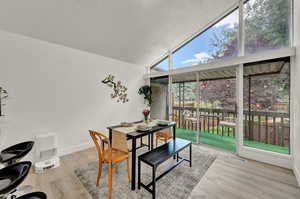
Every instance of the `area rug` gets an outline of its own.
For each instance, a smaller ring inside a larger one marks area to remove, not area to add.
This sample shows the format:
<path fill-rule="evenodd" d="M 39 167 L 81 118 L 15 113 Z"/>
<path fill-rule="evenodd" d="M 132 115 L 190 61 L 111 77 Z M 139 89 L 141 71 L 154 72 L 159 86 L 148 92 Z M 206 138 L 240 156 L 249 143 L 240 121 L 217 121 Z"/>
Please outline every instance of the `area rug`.
<path fill-rule="evenodd" d="M 161 199 L 186 199 L 189 195 L 216 158 L 215 155 L 207 153 L 196 146 L 193 146 L 193 165 L 191 169 L 188 162 L 184 162 L 158 181 L 156 185 L 156 198 Z M 108 187 L 107 164 L 104 165 L 99 187 L 96 186 L 96 179 L 98 171 L 98 162 L 96 161 L 90 163 L 83 167 L 75 170 L 75 173 L 83 185 L 94 199 L 102 199 L 107 198 L 108 192 Z M 129 199 L 152 198 L 151 194 L 142 188 L 141 190 L 131 191 L 127 176 L 125 163 L 120 163 L 117 175 L 114 171 L 113 182 L 113 186 L 112 199 Z M 151 167 L 148 166 L 142 163 L 142 180 L 146 185 L 151 181 L 152 173 Z M 157 176 L 175 161 L 172 158 L 161 165 L 160 165 L 157 171 Z M 181 152 L 180 151 L 180 156 L 188 158 L 189 150 L 187 149 Z M 141 155 L 146 150 L 139 150 Z"/>

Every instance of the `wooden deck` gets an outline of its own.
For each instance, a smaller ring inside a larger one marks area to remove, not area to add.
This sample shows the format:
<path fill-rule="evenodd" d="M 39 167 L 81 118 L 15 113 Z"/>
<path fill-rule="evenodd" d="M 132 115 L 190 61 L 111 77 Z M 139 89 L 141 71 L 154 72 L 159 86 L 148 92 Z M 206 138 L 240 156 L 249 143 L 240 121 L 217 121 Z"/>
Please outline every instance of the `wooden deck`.
<path fill-rule="evenodd" d="M 244 136 L 245 140 L 264 143 L 265 144 L 270 144 L 283 147 L 290 147 L 290 137 L 289 114 L 287 113 L 274 112 L 252 111 L 244 111 Z M 229 118 L 236 119 L 238 113 L 234 110 L 224 109 L 217 109 L 199 108 L 200 120 L 199 127 L 200 131 L 204 131 L 209 133 L 218 134 L 224 136 L 229 131 L 224 125 L 220 125 L 220 122 L 225 120 L 225 118 Z M 197 122 L 190 120 L 186 119 L 184 115 L 184 111 L 188 111 L 195 115 L 196 115 L 197 108 L 191 107 L 173 107 L 173 112 L 175 119 L 178 128 L 184 128 L 190 130 L 197 130 Z"/>

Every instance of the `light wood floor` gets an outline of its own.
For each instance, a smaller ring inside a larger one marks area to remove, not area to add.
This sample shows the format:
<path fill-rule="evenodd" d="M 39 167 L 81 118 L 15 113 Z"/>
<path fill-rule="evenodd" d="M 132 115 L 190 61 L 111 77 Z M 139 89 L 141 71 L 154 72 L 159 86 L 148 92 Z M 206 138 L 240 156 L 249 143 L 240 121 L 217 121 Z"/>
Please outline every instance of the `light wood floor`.
<path fill-rule="evenodd" d="M 262 199 L 266 198 L 279 199 L 300 199 L 300 189 L 297 185 L 297 183 L 292 171 L 273 166 L 252 161 L 244 161 L 234 156 L 222 156 L 221 154 L 211 166 L 190 195 L 190 199 L 249 199 Z M 34 190 L 42 191 L 47 193 L 49 199 L 87 199 L 91 198 L 88 193 L 74 174 L 74 170 L 79 167 L 97 159 L 96 153 L 93 148 L 68 155 L 61 158 L 61 165 L 59 168 L 47 171 L 45 174 L 39 175 L 32 173 L 29 175 L 24 184 L 29 184 L 34 186 Z M 214 150 L 203 146 L 193 146 L 203 148 L 211 151 Z"/>

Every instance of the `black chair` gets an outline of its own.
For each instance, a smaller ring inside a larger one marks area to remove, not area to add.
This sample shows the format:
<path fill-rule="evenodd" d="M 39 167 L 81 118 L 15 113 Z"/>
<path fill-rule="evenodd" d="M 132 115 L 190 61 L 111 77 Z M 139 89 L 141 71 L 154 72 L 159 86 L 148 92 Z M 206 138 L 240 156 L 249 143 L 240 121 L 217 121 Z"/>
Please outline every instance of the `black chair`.
<path fill-rule="evenodd" d="M 30 193 L 17 198 L 18 199 L 47 199 L 47 197 L 45 193 L 41 192 L 32 192 L 34 193 Z"/>
<path fill-rule="evenodd" d="M 27 142 L 23 142 L 10 147 L 0 152 L 0 164 L 9 165 L 16 163 L 17 161 L 21 159 L 29 153 L 33 147 L 34 143 L 33 141 L 29 141 Z"/>
<path fill-rule="evenodd" d="M 0 198 L 5 198 L 5 196 L 12 192 L 14 192 L 19 185 L 24 181 L 28 174 L 30 170 L 32 163 L 28 161 L 23 161 L 25 162 L 21 162 L 14 164 L 10 165 L 0 170 Z"/>

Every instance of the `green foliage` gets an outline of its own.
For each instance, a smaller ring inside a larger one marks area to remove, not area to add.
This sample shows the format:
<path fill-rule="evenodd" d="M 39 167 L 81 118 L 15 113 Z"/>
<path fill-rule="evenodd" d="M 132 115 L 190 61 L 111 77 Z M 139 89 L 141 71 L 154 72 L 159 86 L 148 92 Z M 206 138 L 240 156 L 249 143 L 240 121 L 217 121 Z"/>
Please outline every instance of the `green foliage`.
<path fill-rule="evenodd" d="M 141 95 L 143 95 L 144 99 L 146 104 L 150 107 L 153 101 L 152 98 L 152 90 L 150 86 L 148 85 L 144 85 L 146 86 L 142 86 L 138 91 L 138 94 Z"/>
<path fill-rule="evenodd" d="M 245 27 L 245 49 L 246 53 L 253 53 L 263 49 L 273 49 L 290 45 L 289 44 L 289 32 L 290 0 L 249 0 L 245 5 L 244 19 Z M 238 24 L 235 24 L 234 28 L 227 28 L 225 27 L 221 34 L 215 34 L 211 42 L 211 50 L 213 53 L 213 59 L 215 59 L 233 56 L 237 53 L 237 48 Z"/>

